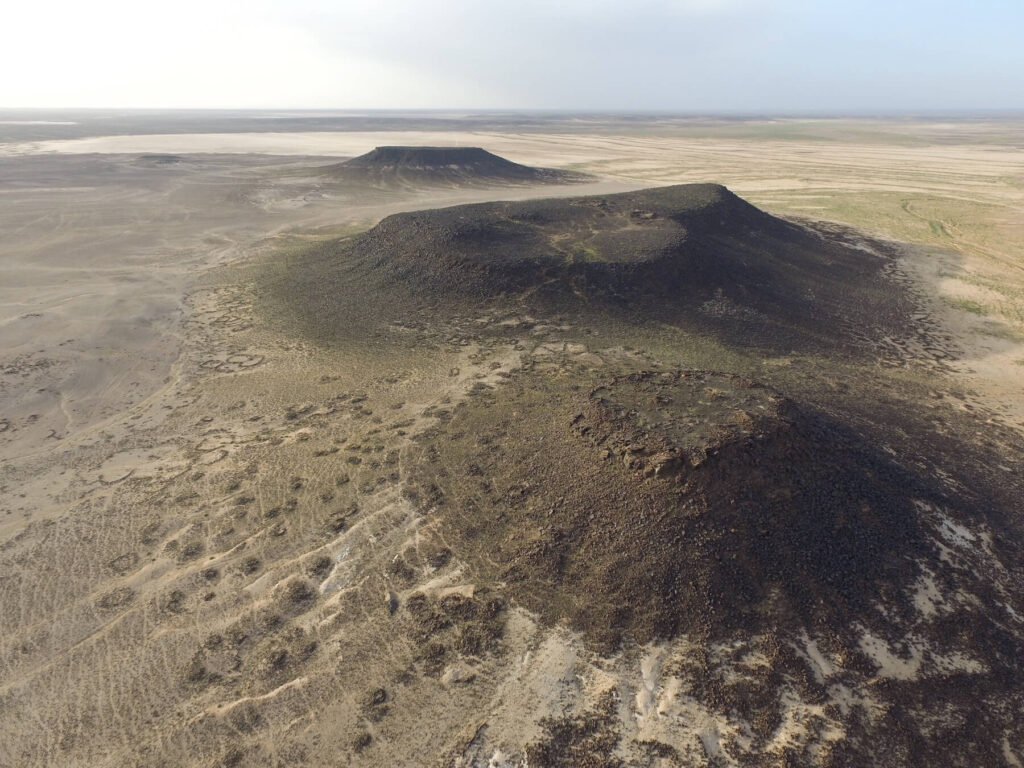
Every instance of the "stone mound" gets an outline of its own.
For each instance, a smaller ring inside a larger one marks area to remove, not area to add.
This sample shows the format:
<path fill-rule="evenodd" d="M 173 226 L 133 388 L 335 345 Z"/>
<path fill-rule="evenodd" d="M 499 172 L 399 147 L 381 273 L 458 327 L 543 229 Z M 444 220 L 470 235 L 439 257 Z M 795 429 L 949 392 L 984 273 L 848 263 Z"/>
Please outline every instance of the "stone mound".
<path fill-rule="evenodd" d="M 492 184 L 501 183 L 524 184 L 559 184 L 580 182 L 590 179 L 587 175 L 551 169 L 536 168 L 512 162 L 478 147 L 381 146 L 365 154 L 344 162 L 327 167 L 324 172 L 329 175 L 375 185 L 410 185 L 415 186 Z"/>
<path fill-rule="evenodd" d="M 696 371 L 623 375 L 598 386 L 569 412 L 570 400 L 511 383 L 502 393 L 501 411 L 515 416 L 495 419 L 493 402 L 459 407 L 426 458 L 421 502 L 435 505 L 449 540 L 459 543 L 456 553 L 509 590 L 524 605 L 552 621 L 566 619 L 606 651 L 627 637 L 643 642 L 684 632 L 723 636 L 738 628 L 748 633 L 789 619 L 874 622 L 872 605 L 885 593 L 891 597 L 914 578 L 913 558 L 921 552 L 913 503 L 930 492 L 847 429 L 799 406 L 768 387 L 731 374 Z M 433 467 L 466 467 L 466 477 L 438 475 Z"/>
<path fill-rule="evenodd" d="M 721 328 L 743 343 L 764 343 L 785 336 L 788 344 L 830 336 L 830 344 L 847 328 L 902 323 L 904 318 L 893 316 L 892 290 L 881 273 L 886 259 L 827 240 L 801 227 L 765 213 L 718 184 L 673 186 L 605 196 L 475 204 L 391 215 L 369 231 L 341 244 L 335 263 L 351 265 L 353 280 L 375 295 L 402 292 L 429 302 L 492 304 L 497 299 L 509 300 L 534 312 L 599 312 Z"/>

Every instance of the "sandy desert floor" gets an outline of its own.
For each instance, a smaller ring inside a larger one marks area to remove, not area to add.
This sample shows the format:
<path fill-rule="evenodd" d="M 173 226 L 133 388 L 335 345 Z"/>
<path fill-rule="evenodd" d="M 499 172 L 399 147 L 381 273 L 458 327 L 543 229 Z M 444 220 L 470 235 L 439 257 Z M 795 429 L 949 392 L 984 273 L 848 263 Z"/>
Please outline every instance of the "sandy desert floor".
<path fill-rule="evenodd" d="M 663 653 L 656 648 L 601 668 L 584 664 L 585 650 L 566 632 L 545 633 L 526 613 L 509 611 L 505 640 L 520 666 L 447 667 L 440 685 L 382 683 L 382 665 L 404 670 L 414 653 L 375 622 L 350 618 L 386 616 L 391 600 L 405 599 L 383 554 L 413 549 L 441 575 L 421 589 L 438 598 L 473 595 L 473 587 L 445 566 L 443 549 L 411 517 L 397 480 L 410 439 L 480 385 L 535 358 L 590 355 L 586 348 L 547 349 L 543 330 L 508 348 L 482 346 L 468 338 L 396 360 L 387 350 L 324 349 L 261 316 L 257 276 L 268 259 L 326 237 L 362 230 L 390 212 L 479 200 L 608 192 L 681 182 L 716 181 L 776 215 L 844 223 L 901 245 L 900 269 L 925 306 L 920 319 L 943 344 L 933 351 L 962 409 L 981 412 L 994 423 L 1024 431 L 1024 122 L 821 121 L 742 123 L 716 130 L 699 122 L 661 121 L 629 126 L 592 123 L 556 131 L 389 131 L 178 133 L 10 141 L 0 148 L 0 654 L 0 766 L 269 765 L 341 764 L 365 754 L 369 764 L 423 764 L 420 757 L 460 754 L 467 762 L 486 727 L 529 741 L 537 736 L 539 714 L 557 712 L 566 699 L 605 689 L 628 668 L 638 737 L 655 733 Z M 373 192 L 331 184 L 315 174 L 316 167 L 390 143 L 480 146 L 521 163 L 589 172 L 602 181 L 568 188 Z M 488 722 L 446 722 L 401 740 L 405 756 L 371 751 L 450 696 L 467 712 L 489 711 Z M 728 759 L 717 744 L 731 727 L 695 709 L 700 759 Z M 309 614 L 293 576 L 317 572 L 321 599 Z M 350 605 L 356 583 L 381 596 L 373 605 Z M 1006 764 L 1022 765 L 1024 753 L 1006 741 Z M 234 651 L 232 633 L 248 635 L 251 651 Z M 800 738 L 797 714 L 778 739 Z M 282 618 L 291 622 L 284 638 L 270 632 Z M 696 363 L 717 353 L 698 350 Z"/>

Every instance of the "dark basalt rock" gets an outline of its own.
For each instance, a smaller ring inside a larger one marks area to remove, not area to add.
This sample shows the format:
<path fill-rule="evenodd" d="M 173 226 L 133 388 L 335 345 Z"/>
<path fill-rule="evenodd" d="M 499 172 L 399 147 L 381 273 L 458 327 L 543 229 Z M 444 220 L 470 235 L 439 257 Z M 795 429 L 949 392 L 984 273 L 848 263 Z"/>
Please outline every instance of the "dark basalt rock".
<path fill-rule="evenodd" d="M 369 259 L 375 267 L 429 290 L 452 294 L 487 296 L 519 292 L 545 285 L 543 293 L 553 298 L 582 293 L 593 298 L 622 296 L 673 297 L 679 299 L 720 287 L 770 285 L 770 268 L 753 254 L 710 252 L 731 239 L 774 238 L 792 243 L 807 243 L 810 237 L 801 229 L 763 213 L 719 185 L 682 185 L 600 197 L 486 203 L 391 215 L 352 243 L 353 251 Z"/>
<path fill-rule="evenodd" d="M 177 165 L 185 161 L 185 158 L 179 155 L 169 154 L 141 154 L 136 159 L 136 163 L 140 165 L 155 166 L 166 166 Z"/>
<path fill-rule="evenodd" d="M 328 176 L 382 186 L 402 185 L 415 186 L 460 186 L 506 184 L 566 184 L 592 180 L 585 174 L 526 166 L 508 160 L 477 147 L 380 146 L 370 152 L 347 161 L 329 166 L 322 171 Z"/>
<path fill-rule="evenodd" d="M 724 638 L 737 629 L 750 634 L 791 621 L 840 625 L 877 623 L 874 605 L 905 590 L 918 575 L 916 563 L 925 551 L 914 508 L 917 501 L 936 499 L 936 490 L 891 462 L 847 428 L 761 384 L 728 373 L 677 371 L 620 376 L 597 387 L 569 414 L 570 400 L 552 401 L 514 380 L 502 389 L 504 409 L 517 414 L 516 425 L 496 423 L 471 403 L 459 408 L 436 446 L 441 466 L 459 465 L 469 454 L 487 482 L 453 476 L 437 482 L 431 462 L 421 463 L 424 480 L 441 484 L 429 497 L 458 553 L 491 579 L 507 584 L 513 598 L 552 621 L 567 620 L 607 651 L 627 636 L 641 643 L 683 632 Z M 486 451 L 472 446 L 479 435 L 487 435 Z"/>
<path fill-rule="evenodd" d="M 887 258 L 855 249 L 759 210 L 719 185 L 681 185 L 606 196 L 489 203 L 395 214 L 361 235 L 324 246 L 284 273 L 281 285 L 298 318 L 320 337 L 366 325 L 369 317 L 384 323 L 430 322 L 432 306 L 445 318 L 461 311 L 512 309 L 536 315 L 563 313 L 594 320 L 666 322 L 699 331 L 713 331 L 738 344 L 781 347 L 856 345 L 866 336 L 901 336 L 910 326 L 911 303 L 897 294 L 884 272 Z"/>

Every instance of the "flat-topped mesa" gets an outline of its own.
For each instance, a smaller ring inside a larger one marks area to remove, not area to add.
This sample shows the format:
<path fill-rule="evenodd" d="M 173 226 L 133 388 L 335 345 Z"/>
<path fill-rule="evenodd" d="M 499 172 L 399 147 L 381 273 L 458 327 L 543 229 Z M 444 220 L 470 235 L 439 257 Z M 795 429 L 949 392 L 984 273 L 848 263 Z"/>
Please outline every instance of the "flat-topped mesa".
<path fill-rule="evenodd" d="M 807 238 L 802 230 L 758 210 L 719 184 L 691 184 L 603 196 L 486 203 L 394 214 L 354 241 L 352 246 L 380 267 L 416 278 L 417 283 L 436 291 L 500 293 L 545 283 L 553 290 L 572 288 L 569 292 L 624 293 L 639 290 L 675 291 L 686 286 L 700 287 L 709 281 L 734 283 L 759 276 L 765 267 L 747 253 L 739 264 L 730 265 L 732 253 L 708 254 L 704 248 L 727 245 L 727 240 L 772 236 L 799 243 Z"/>
<path fill-rule="evenodd" d="M 323 245 L 301 270 L 287 270 L 282 281 L 295 314 L 320 338 L 373 323 L 432 322 L 471 311 L 527 313 L 532 316 L 575 315 L 581 323 L 655 322 L 715 334 L 744 347 L 755 346 L 789 352 L 799 348 L 834 351 L 838 344 L 851 353 L 870 345 L 870 338 L 901 337 L 911 325 L 912 300 L 893 290 L 885 255 L 860 249 L 764 212 L 718 184 L 689 184 L 616 194 L 484 203 L 393 214 L 365 233 Z"/>
<path fill-rule="evenodd" d="M 482 168 L 521 169 L 529 171 L 536 170 L 526 166 L 514 163 L 478 147 L 387 146 L 380 146 L 367 153 L 348 161 L 346 165 L 350 167 L 384 167 L 393 166 L 405 168 L 432 169 L 451 167 L 469 168 L 473 167 Z"/>
<path fill-rule="evenodd" d="M 585 181 L 591 178 L 583 174 L 544 168 L 535 168 L 513 162 L 478 147 L 384 146 L 380 146 L 365 154 L 344 162 L 330 166 L 324 171 L 329 175 L 377 185 L 407 185 L 430 186 L 489 184 L 561 184 Z"/>
<path fill-rule="evenodd" d="M 893 301 L 881 285 L 884 258 L 825 239 L 804 228 L 760 210 L 719 184 L 688 184 L 600 196 L 483 203 L 391 215 L 370 230 L 342 245 L 369 280 L 431 298 L 488 303 L 501 296 L 525 305 L 533 312 L 622 311 L 671 323 L 692 321 L 725 329 L 747 342 L 785 336 L 785 345 L 827 334 L 831 344 L 852 316 L 863 315 L 868 328 L 891 313 Z"/>
<path fill-rule="evenodd" d="M 476 204 L 389 215 L 354 243 L 362 252 L 377 255 L 382 266 L 407 262 L 431 282 L 432 289 L 469 287 L 465 279 L 475 275 L 493 292 L 507 291 L 517 283 L 552 278 L 581 279 L 594 289 L 627 290 L 649 273 L 663 287 L 666 279 L 693 283 L 703 277 L 699 246 L 732 239 L 746 239 L 772 236 L 798 242 L 807 237 L 800 228 L 762 212 L 719 184 L 683 184 L 591 198 L 567 198 Z M 739 266 L 754 270 L 759 266 L 749 257 Z M 717 266 L 725 266 L 729 255 L 722 255 Z"/>

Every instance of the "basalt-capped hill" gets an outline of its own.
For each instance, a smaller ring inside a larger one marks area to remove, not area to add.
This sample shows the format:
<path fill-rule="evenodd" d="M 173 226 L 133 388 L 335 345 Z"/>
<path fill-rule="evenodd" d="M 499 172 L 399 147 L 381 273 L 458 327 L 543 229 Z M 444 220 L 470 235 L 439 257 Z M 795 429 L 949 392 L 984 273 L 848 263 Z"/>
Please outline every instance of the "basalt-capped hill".
<path fill-rule="evenodd" d="M 518 184 L 559 184 L 576 183 L 590 179 L 588 175 L 559 170 L 531 167 L 513 162 L 478 147 L 380 146 L 365 154 L 344 162 L 328 166 L 324 171 L 327 175 L 377 186 L 460 186 Z"/>
<path fill-rule="evenodd" d="M 848 339 L 849 329 L 885 328 L 879 335 L 899 334 L 898 326 L 906 322 L 909 306 L 884 274 L 887 259 L 765 213 L 718 184 L 672 186 L 614 195 L 475 204 L 391 215 L 361 235 L 327 245 L 284 276 L 298 314 L 316 324 L 319 336 L 363 322 L 368 314 L 400 323 L 422 306 L 461 307 L 469 311 L 509 307 L 538 316 L 553 313 L 652 320 L 719 331 L 740 343 L 791 346 L 810 343 L 834 344 Z"/>
<path fill-rule="evenodd" d="M 663 723 L 677 694 L 703 701 L 726 722 L 743 723 L 745 760 L 721 765 L 877 766 L 897 764 L 1001 764 L 998 751 L 1019 718 L 1024 665 L 1021 661 L 1019 559 L 985 503 L 951 491 L 940 479 L 859 433 L 847 419 L 744 376 L 703 370 L 659 369 L 607 376 L 583 366 L 549 367 L 512 374 L 494 389 L 483 387 L 416 442 L 408 493 L 427 529 L 442 538 L 477 589 L 494 588 L 553 628 L 568 626 L 605 659 L 651 647 L 636 707 Z M 588 735 L 630 728 L 600 709 L 582 732 L 553 728 L 541 754 L 595 753 Z M 776 738 L 797 720 L 817 740 L 832 732 L 846 735 L 827 750 L 791 754 Z M 651 765 L 709 765 L 700 751 L 699 759 Z M 546 758 L 540 765 L 583 764 Z M 664 689 L 647 680 L 664 674 Z M 967 722 L 971 739 L 958 740 Z"/>

